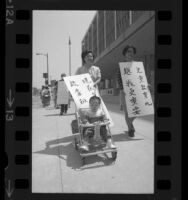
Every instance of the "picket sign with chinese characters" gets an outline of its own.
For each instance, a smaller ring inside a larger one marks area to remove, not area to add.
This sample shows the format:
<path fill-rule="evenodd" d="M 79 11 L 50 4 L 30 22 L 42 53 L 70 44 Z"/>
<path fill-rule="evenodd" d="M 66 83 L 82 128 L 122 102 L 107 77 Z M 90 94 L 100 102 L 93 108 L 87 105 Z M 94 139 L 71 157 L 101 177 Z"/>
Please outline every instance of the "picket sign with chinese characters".
<path fill-rule="evenodd" d="M 154 114 L 154 109 L 152 100 L 150 92 L 148 88 L 148 85 L 143 64 L 142 62 L 120 62 L 119 64 L 120 68 L 123 85 L 124 91 L 126 95 L 125 96 L 128 113 L 129 118 L 130 117 L 134 117 L 147 115 Z"/>
<path fill-rule="evenodd" d="M 110 126 L 113 126 L 113 122 L 105 105 L 98 91 L 93 85 L 94 84 L 89 74 L 85 74 L 70 76 L 64 77 L 64 79 L 65 83 L 73 98 L 77 108 L 89 108 L 89 99 L 93 96 L 95 95 L 100 97 L 101 99 L 101 104 L 104 111 L 107 117 L 110 121 Z"/>
<path fill-rule="evenodd" d="M 64 81 L 60 80 L 62 81 L 58 81 L 57 94 L 57 105 L 66 104 L 68 104 L 69 98 L 69 94 L 68 92 L 65 84 Z"/>

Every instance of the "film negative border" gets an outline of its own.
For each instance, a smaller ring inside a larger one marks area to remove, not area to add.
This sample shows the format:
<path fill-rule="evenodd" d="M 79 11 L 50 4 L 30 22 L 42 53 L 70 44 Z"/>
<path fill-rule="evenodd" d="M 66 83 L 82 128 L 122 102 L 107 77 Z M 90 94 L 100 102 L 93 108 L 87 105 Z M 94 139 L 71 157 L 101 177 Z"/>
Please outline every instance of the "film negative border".
<path fill-rule="evenodd" d="M 23 191 L 25 189 L 25 193 L 29 193 L 31 185 L 30 179 L 28 176 L 31 161 L 30 161 L 29 146 L 24 146 L 27 147 L 27 151 L 17 153 L 14 158 L 14 162 L 17 167 L 21 170 L 24 170 L 21 168 L 23 168 L 27 169 L 21 178 L 20 177 L 15 179 L 15 189 Z M 31 30 L 28 32 L 26 31 L 22 33 L 16 34 L 16 46 L 18 49 L 18 52 L 27 52 L 27 51 L 31 53 L 32 49 L 31 32 L 29 32 L 33 29 L 29 29 Z M 26 99 L 25 98 L 25 97 L 30 98 L 30 92 L 32 89 L 32 84 L 31 86 L 32 81 L 27 79 L 26 80 L 24 76 L 19 76 L 19 81 L 18 78 L 15 84 L 15 91 L 18 97 Z M 31 101 L 30 102 L 25 101 L 25 103 L 19 106 L 15 106 L 15 114 L 17 119 L 19 120 L 20 124 L 23 123 L 22 120 L 26 121 L 31 124 L 30 118 L 31 120 L 31 109 L 30 105 Z M 22 30 L 28 30 L 27 25 L 27 21 L 28 23 L 31 19 L 31 15 L 29 10 L 16 10 L 16 24 L 22 28 Z M 25 73 L 25 70 L 32 74 L 32 69 L 31 71 L 30 64 L 31 60 L 29 57 L 29 53 L 27 58 L 23 58 L 21 54 L 19 56 L 15 58 L 16 68 L 17 73 Z M 28 140 L 32 138 L 29 136 L 30 130 L 29 132 L 27 128 L 24 130 L 22 130 L 20 125 L 20 128 L 15 131 L 15 142 L 21 143 L 20 144 L 21 145 L 26 145 Z M 18 48 L 22 48 L 21 51 Z"/>
<path fill-rule="evenodd" d="M 156 61 L 158 70 L 156 76 L 160 76 L 160 78 L 156 78 L 156 108 L 156 123 L 155 125 L 159 128 L 156 131 L 156 148 L 157 150 L 155 155 L 156 157 L 156 184 L 157 194 L 165 199 L 165 197 L 171 199 L 180 199 L 174 195 L 175 188 L 178 188 L 177 183 L 177 176 L 176 179 L 173 175 L 173 170 L 175 167 L 177 160 L 177 156 L 173 149 L 176 142 L 175 141 L 178 136 L 175 132 L 175 128 L 173 127 L 172 123 L 176 121 L 176 112 L 175 105 L 173 99 L 177 91 L 175 92 L 178 82 L 174 81 L 174 77 L 172 74 L 176 73 L 175 70 L 175 63 L 173 57 L 174 53 L 172 49 L 176 47 L 175 40 L 177 43 L 177 39 L 173 31 L 174 27 L 173 21 L 175 14 L 173 16 L 173 11 L 167 10 L 159 11 L 157 17 L 158 23 L 156 23 L 157 34 L 156 37 L 157 44 L 156 53 Z M 171 193 L 168 191 L 172 191 L 171 195 L 168 195 Z"/>
<path fill-rule="evenodd" d="M 7 47 L 6 53 L 8 59 L 10 59 L 9 65 L 14 66 L 14 68 L 5 69 L 8 82 L 6 86 L 6 97 L 8 97 L 8 103 L 6 109 L 6 146 L 6 152 L 8 153 L 9 161 L 5 174 L 6 178 L 5 187 L 8 183 L 8 189 L 5 194 L 10 199 L 31 199 L 30 195 L 35 199 L 39 199 L 31 193 L 31 142 L 32 130 L 31 126 L 32 122 L 31 116 L 32 94 L 31 96 L 32 86 L 32 37 L 32 9 L 23 10 L 23 6 L 17 6 L 22 9 L 15 10 L 14 23 L 11 28 L 7 27 L 9 40 L 6 40 L 6 43 L 15 44 L 15 48 Z M 179 22 L 176 18 L 177 10 L 173 9 L 169 10 L 164 10 L 156 9 L 156 52 L 155 103 L 156 107 L 155 111 L 155 125 L 157 128 L 155 132 L 155 194 L 146 198 L 151 199 L 171 199 L 176 200 L 180 199 L 180 189 L 178 185 L 180 182 L 180 178 L 174 176 L 174 170 L 181 167 L 177 163 L 180 153 L 176 154 L 173 150 L 181 140 L 178 136 L 179 127 L 175 127 L 173 123 L 177 120 L 176 113 L 180 114 L 173 100 L 175 94 L 180 94 L 178 91 L 181 85 L 178 85 L 178 80 L 174 80 L 175 75 L 180 76 L 181 70 L 177 70 L 175 66 L 180 64 L 180 60 L 175 60 L 174 54 L 178 51 L 172 50 L 178 47 L 178 34 L 173 24 Z M 15 75 L 15 79 L 10 81 L 9 73 Z M 15 52 L 14 57 L 10 57 L 8 52 Z M 48 200 L 48 195 L 42 195 L 40 199 L 44 198 Z M 145 195 L 140 197 L 136 197 L 133 199 L 145 199 Z M 56 199 L 60 199 L 63 197 L 58 195 Z"/>
<path fill-rule="evenodd" d="M 30 186 L 31 175 L 30 177 L 31 167 L 31 162 L 30 155 L 31 149 L 29 144 L 31 141 L 31 130 L 31 110 L 31 106 L 32 102 L 31 97 L 32 80 L 31 77 L 32 73 L 31 62 L 31 57 L 30 57 L 32 50 L 31 34 L 32 30 L 31 25 L 31 10 L 18 10 L 14 9 L 14 4 L 8 6 L 9 10 L 8 11 L 14 14 L 11 19 L 13 22 L 12 24 L 8 24 L 6 28 L 9 32 L 6 43 L 16 44 L 11 47 L 7 49 L 7 60 L 11 59 L 11 65 L 14 66 L 6 71 L 6 74 L 14 74 L 14 77 L 15 78 L 8 82 L 8 94 L 5 96 L 8 96 L 7 100 L 8 104 L 6 114 L 7 127 L 6 134 L 7 132 L 11 135 L 7 138 L 8 142 L 6 144 L 10 144 L 8 149 L 6 150 L 8 155 L 8 165 L 5 172 L 5 197 L 9 199 L 21 199 L 23 198 L 28 199 L 31 192 L 30 190 L 31 184 Z M 10 53 L 11 51 L 13 56 L 9 57 Z M 17 176 L 18 173 L 21 176 Z M 6 78 L 10 80 L 9 77 Z"/>
<path fill-rule="evenodd" d="M 163 196 L 165 192 L 167 195 L 172 188 L 172 179 L 171 174 L 167 173 L 170 169 L 172 164 L 169 160 L 169 158 L 171 162 L 171 152 L 166 151 L 156 151 L 155 155 L 156 161 L 155 159 L 156 172 L 155 187 L 158 195 Z M 172 80 L 169 80 L 166 76 L 166 80 L 168 83 L 162 81 L 156 78 L 156 90 L 157 95 L 155 96 L 156 106 L 155 112 L 156 122 L 155 126 L 158 126 L 163 123 L 164 124 L 168 121 L 170 121 L 172 116 L 172 105 L 166 104 L 166 97 L 170 99 L 172 83 Z M 157 31 L 156 38 L 156 55 L 159 55 L 158 53 L 159 49 L 163 49 L 163 51 L 169 51 L 171 44 L 172 46 L 171 25 L 172 18 L 168 16 L 172 16 L 171 11 L 158 11 L 156 18 L 156 27 Z M 167 69 L 170 73 L 172 67 L 167 67 L 166 64 L 170 60 L 171 63 L 171 59 L 167 58 L 162 59 L 158 56 L 156 59 L 158 65 L 157 66 L 159 70 L 156 70 L 156 75 L 165 76 L 165 73 L 163 68 Z M 167 144 L 164 146 L 161 146 L 164 144 L 163 137 L 159 137 L 161 139 L 156 141 L 156 149 L 160 148 L 165 150 L 167 145 L 170 147 L 171 145 L 171 140 L 166 141 Z M 162 134 L 166 131 L 164 126 L 161 126 L 160 132 L 157 131 L 156 135 Z M 167 29 L 160 29 L 161 25 L 169 28 Z M 171 129 L 170 132 L 171 134 Z"/>

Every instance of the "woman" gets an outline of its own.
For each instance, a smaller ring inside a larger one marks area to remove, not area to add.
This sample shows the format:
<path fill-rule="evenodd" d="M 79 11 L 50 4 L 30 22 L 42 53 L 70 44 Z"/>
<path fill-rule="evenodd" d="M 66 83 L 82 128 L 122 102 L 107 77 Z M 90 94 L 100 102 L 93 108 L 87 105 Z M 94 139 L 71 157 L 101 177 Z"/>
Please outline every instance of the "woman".
<path fill-rule="evenodd" d="M 120 69 L 119 67 L 117 74 L 117 79 L 119 84 L 120 90 L 120 95 L 121 101 L 125 115 L 125 120 L 127 124 L 128 128 L 128 133 L 129 137 L 134 137 L 134 135 L 135 129 L 133 125 L 133 120 L 134 122 L 135 117 L 130 118 L 128 117 L 128 113 L 125 99 L 125 95 L 126 95 L 123 89 L 123 85 L 120 71 Z M 127 62 L 132 62 L 134 61 L 134 57 L 136 53 L 136 48 L 133 46 L 128 46 L 130 45 L 126 46 L 123 50 L 122 53 L 124 57 L 124 61 Z"/>
<path fill-rule="evenodd" d="M 93 52 L 91 51 L 85 50 L 87 51 L 83 51 L 81 55 L 83 64 L 83 66 L 82 66 L 76 71 L 76 75 L 78 75 L 88 73 L 90 74 L 92 81 L 93 79 L 94 86 L 96 89 L 96 93 L 98 93 L 99 95 L 98 85 L 101 80 L 101 72 L 99 68 L 99 67 L 93 65 L 94 57 Z M 111 140 L 112 139 L 108 140 L 107 145 L 108 146 L 111 148 L 115 148 L 114 144 L 113 144 Z M 105 109 L 104 107 L 104 111 L 105 113 Z"/>
<path fill-rule="evenodd" d="M 42 94 L 45 87 L 46 86 L 42 85 L 42 88 L 40 92 L 40 98 L 43 105 L 43 98 Z"/>
<path fill-rule="evenodd" d="M 93 65 L 94 57 L 93 53 L 91 52 L 93 51 L 89 51 L 87 50 L 83 52 L 82 51 L 81 58 L 82 56 L 83 66 L 79 67 L 77 71 L 76 70 L 76 75 L 78 75 L 82 74 L 89 73 L 94 83 L 94 87 L 98 90 L 98 86 L 97 86 L 101 79 L 101 73 L 99 67 Z"/>

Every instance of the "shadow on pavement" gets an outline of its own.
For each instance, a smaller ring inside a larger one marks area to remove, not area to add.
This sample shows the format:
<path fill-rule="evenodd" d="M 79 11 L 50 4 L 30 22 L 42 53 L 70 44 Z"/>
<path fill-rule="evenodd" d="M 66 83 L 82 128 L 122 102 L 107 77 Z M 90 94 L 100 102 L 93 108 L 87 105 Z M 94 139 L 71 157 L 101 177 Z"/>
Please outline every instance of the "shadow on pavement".
<path fill-rule="evenodd" d="M 129 137 L 127 133 L 127 132 L 124 133 L 116 134 L 112 136 L 114 142 L 130 141 L 143 140 L 145 140 L 140 138 L 135 138 L 136 136 L 132 138 Z"/>
<path fill-rule="evenodd" d="M 46 116 L 66 116 L 75 115 L 75 113 L 66 114 L 64 115 L 60 115 L 58 112 L 57 114 L 53 114 L 43 115 Z"/>
<path fill-rule="evenodd" d="M 62 143 L 72 142 L 74 140 L 73 135 L 69 135 L 71 136 L 64 137 L 59 139 L 53 140 L 46 142 L 46 146 L 55 145 Z"/>
<path fill-rule="evenodd" d="M 76 113 L 71 113 L 62 115 L 60 116 L 63 116 L 76 115 L 74 114 Z"/>
<path fill-rule="evenodd" d="M 67 166 L 70 167 L 74 169 L 80 168 L 81 166 L 80 158 L 78 153 L 74 148 L 71 142 L 67 145 L 60 145 L 53 147 L 47 147 L 44 149 L 33 153 L 43 154 L 59 156 L 58 157 L 61 159 L 67 162 Z"/>
<path fill-rule="evenodd" d="M 60 116 L 60 114 L 58 112 L 57 114 L 53 114 L 43 115 L 46 116 Z"/>
<path fill-rule="evenodd" d="M 113 160 L 109 157 L 108 159 L 100 156 L 92 156 L 85 158 L 85 165 L 82 165 L 82 161 L 78 151 L 75 150 L 73 145 L 71 144 L 73 143 L 70 143 L 66 145 L 60 145 L 53 147 L 47 147 L 44 149 L 33 153 L 42 154 L 53 155 L 57 156 L 61 159 L 65 161 L 66 161 L 67 167 L 69 167 L 75 170 L 80 170 L 96 168 L 103 167 L 107 165 L 109 165 L 113 163 Z M 102 164 L 100 163 L 104 164 L 99 166 L 98 163 Z M 87 166 L 89 165 L 94 165 L 92 166 Z"/>

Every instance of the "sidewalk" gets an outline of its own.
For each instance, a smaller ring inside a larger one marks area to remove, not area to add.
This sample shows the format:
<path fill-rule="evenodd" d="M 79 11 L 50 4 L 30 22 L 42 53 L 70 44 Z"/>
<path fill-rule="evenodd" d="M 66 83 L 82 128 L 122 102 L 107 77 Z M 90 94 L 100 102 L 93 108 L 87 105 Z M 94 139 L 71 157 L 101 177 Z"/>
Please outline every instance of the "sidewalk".
<path fill-rule="evenodd" d="M 135 138 L 129 138 L 125 132 L 127 128 L 124 117 L 123 112 L 119 110 L 118 105 L 106 104 L 112 118 L 114 125 L 111 129 L 115 143 L 118 150 L 117 160 L 113 166 L 110 161 L 102 156 L 97 157 L 97 156 L 86 158 L 86 164 L 82 170 L 81 166 L 81 162 L 79 154 L 74 148 L 72 142 L 73 140 L 70 125 L 71 121 L 75 119 L 74 112 L 74 104 L 71 104 L 71 107 L 68 112 L 67 116 L 59 116 L 59 110 L 55 110 L 52 108 L 45 109 L 38 106 L 33 106 L 32 145 L 32 192 L 49 193 L 153 193 L 154 181 L 154 128 L 152 116 L 145 118 L 137 118 L 134 123 L 136 129 Z M 46 148 L 46 143 L 50 144 L 50 148 Z"/>

